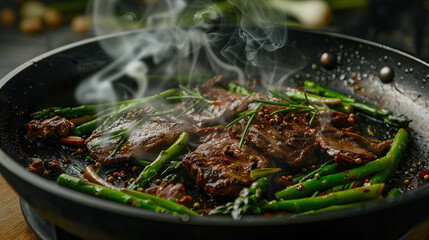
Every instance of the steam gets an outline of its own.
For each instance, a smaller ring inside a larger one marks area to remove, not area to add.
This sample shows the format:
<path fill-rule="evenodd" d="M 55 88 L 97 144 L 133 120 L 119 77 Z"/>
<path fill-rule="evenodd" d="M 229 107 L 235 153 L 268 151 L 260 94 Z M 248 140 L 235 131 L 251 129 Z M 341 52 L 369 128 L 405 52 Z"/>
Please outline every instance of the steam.
<path fill-rule="evenodd" d="M 125 34 L 99 42 L 103 49 L 111 57 L 112 61 L 109 65 L 84 80 L 76 90 L 76 99 L 83 104 L 111 101 L 116 101 L 122 96 L 118 96 L 118 89 L 132 97 L 141 97 L 147 94 L 149 84 L 148 75 L 153 74 L 165 76 L 162 80 L 156 83 L 161 88 L 171 76 L 187 75 L 189 83 L 198 75 L 212 75 L 219 74 L 231 79 L 236 79 L 245 84 L 249 78 L 257 77 L 265 80 L 270 84 L 282 84 L 288 76 L 305 65 L 302 55 L 295 47 L 287 44 L 286 16 L 282 13 L 269 11 L 264 1 L 228 1 L 234 8 L 239 20 L 233 32 L 219 27 L 222 20 L 223 12 L 214 4 L 209 1 L 161 0 L 144 1 L 94 0 L 92 6 L 94 30 L 97 35 L 102 35 L 120 32 L 132 29 L 149 28 L 145 31 L 137 31 L 133 34 Z M 134 83 L 132 87 L 122 84 L 120 80 L 125 78 L 132 79 Z M 222 49 L 217 53 L 212 49 Z"/>

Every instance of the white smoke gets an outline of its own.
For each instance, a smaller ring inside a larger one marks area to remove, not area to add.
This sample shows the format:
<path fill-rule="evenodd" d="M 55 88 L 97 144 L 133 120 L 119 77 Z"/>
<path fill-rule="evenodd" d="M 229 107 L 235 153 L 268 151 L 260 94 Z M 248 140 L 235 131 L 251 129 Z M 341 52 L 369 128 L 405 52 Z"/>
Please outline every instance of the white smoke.
<path fill-rule="evenodd" d="M 148 86 L 147 74 L 153 72 L 164 75 L 166 80 L 169 76 L 186 75 L 191 80 L 196 73 L 219 74 L 239 80 L 243 83 L 250 77 L 260 77 L 272 84 L 282 82 L 289 75 L 304 65 L 302 57 L 295 47 L 287 47 L 287 28 L 285 27 L 286 17 L 283 13 L 268 12 L 262 1 L 242 0 L 229 2 L 235 11 L 239 20 L 234 31 L 222 29 L 212 31 L 222 20 L 222 12 L 217 5 L 207 1 L 163 0 L 140 1 L 100 0 L 94 0 L 91 8 L 94 26 L 94 30 L 97 35 L 104 35 L 143 27 L 147 29 L 133 34 L 122 34 L 116 37 L 99 42 L 103 49 L 113 60 L 111 64 L 87 78 L 79 86 L 76 92 L 76 99 L 83 104 L 98 102 L 117 101 L 115 82 L 125 77 L 132 78 L 136 85 L 135 89 L 124 87 L 134 97 L 140 97 L 146 94 Z M 225 46 L 212 48 L 220 42 L 225 42 Z M 146 62 L 148 59 L 154 63 L 149 67 Z M 278 50 L 288 48 L 281 54 L 277 54 Z M 288 58 L 293 59 L 291 63 L 285 64 Z"/>

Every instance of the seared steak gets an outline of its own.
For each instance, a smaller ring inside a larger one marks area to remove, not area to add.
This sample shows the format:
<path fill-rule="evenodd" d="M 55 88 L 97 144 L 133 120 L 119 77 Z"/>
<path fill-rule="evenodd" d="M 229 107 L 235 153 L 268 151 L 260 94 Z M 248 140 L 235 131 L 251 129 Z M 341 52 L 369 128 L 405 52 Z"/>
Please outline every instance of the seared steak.
<path fill-rule="evenodd" d="M 146 193 L 150 194 L 169 200 L 176 199 L 177 202 L 181 204 L 187 205 L 188 204 L 192 201 L 192 198 L 186 193 L 184 185 L 182 183 L 178 183 L 174 184 L 167 181 L 163 181 L 160 185 L 153 186 L 145 190 Z"/>
<path fill-rule="evenodd" d="M 71 130 L 72 131 L 75 127 L 75 124 L 69 120 L 66 119 L 59 116 L 55 116 L 55 117 L 41 121 L 37 120 L 33 120 L 26 124 L 25 124 L 28 128 L 27 134 L 26 138 L 32 141 L 38 138 L 46 139 L 47 138 L 54 138 L 67 136 Z"/>
<path fill-rule="evenodd" d="M 204 83 L 200 88 L 202 96 L 206 99 L 214 101 L 213 104 L 202 102 L 197 106 L 183 114 L 182 118 L 200 127 L 218 124 L 225 124 L 233 117 L 237 114 L 247 109 L 249 104 L 256 98 L 258 98 L 258 94 L 247 96 L 242 95 L 228 91 L 220 85 L 224 84 L 221 76 L 217 76 Z M 190 107 L 191 107 L 194 102 L 190 101 L 185 102 L 177 105 L 175 109 L 175 113 L 176 115 L 180 114 Z"/>
<path fill-rule="evenodd" d="M 237 196 L 242 188 L 250 185 L 255 180 L 250 177 L 251 170 L 258 168 L 264 168 L 268 166 L 270 161 L 267 157 L 258 152 L 254 149 L 246 145 L 239 149 L 239 139 L 231 138 L 223 126 L 214 128 L 208 128 L 204 130 L 207 134 L 202 139 L 202 144 L 198 146 L 196 150 L 186 155 L 182 162 L 183 166 L 191 177 L 195 179 L 196 183 L 212 196 L 225 197 Z"/>
<path fill-rule="evenodd" d="M 271 157 L 278 159 L 282 159 L 289 165 L 295 167 L 313 165 L 317 159 L 316 154 L 319 146 L 316 140 L 315 132 L 308 126 L 311 116 L 305 113 L 289 113 L 285 115 L 277 114 L 271 117 L 270 115 L 272 112 L 282 108 L 272 105 L 261 109 L 253 120 L 248 130 L 246 137 L 247 143 L 257 148 Z M 231 126 L 229 130 L 230 135 L 238 139 L 241 137 L 249 119 L 244 119 L 239 122 Z"/>
<path fill-rule="evenodd" d="M 120 138 L 111 139 L 116 131 L 125 129 L 131 126 L 136 120 L 131 118 L 121 117 L 111 125 L 106 127 L 103 131 L 97 132 L 91 135 L 87 140 L 87 145 L 90 155 L 93 159 L 102 163 L 107 163 L 129 161 L 136 158 L 151 157 L 158 154 L 162 150 L 168 148 L 178 137 L 182 131 L 189 131 L 190 126 L 186 124 L 167 117 L 159 117 L 148 120 L 129 133 L 129 136 L 127 140 L 116 154 L 113 154 L 114 150 L 117 148 Z"/>
<path fill-rule="evenodd" d="M 313 164 L 317 161 L 319 150 L 333 157 L 340 153 L 355 158 L 361 158 L 365 161 L 373 160 L 389 147 L 390 141 L 377 144 L 372 143 L 358 134 L 349 131 L 359 132 L 356 116 L 333 111 L 329 112 L 323 111 L 318 113 L 310 127 L 310 123 L 313 113 L 289 111 L 284 114 L 279 113 L 271 116 L 272 112 L 283 108 L 283 107 L 272 105 L 268 105 L 260 110 L 253 120 L 249 128 L 246 136 L 247 144 L 254 146 L 272 158 L 281 159 L 288 165 L 294 167 L 307 166 Z M 240 138 L 249 119 L 244 119 L 233 125 L 229 130 L 230 135 L 235 138 Z"/>
<path fill-rule="evenodd" d="M 339 154 L 354 158 L 360 158 L 365 161 L 369 161 L 374 160 L 390 147 L 391 141 L 387 141 L 379 143 L 375 143 L 371 142 L 360 135 L 354 133 L 341 131 L 337 129 L 332 128 L 328 129 L 321 129 L 317 134 L 317 139 L 320 140 L 320 144 L 322 149 L 331 156 L 335 156 Z"/>

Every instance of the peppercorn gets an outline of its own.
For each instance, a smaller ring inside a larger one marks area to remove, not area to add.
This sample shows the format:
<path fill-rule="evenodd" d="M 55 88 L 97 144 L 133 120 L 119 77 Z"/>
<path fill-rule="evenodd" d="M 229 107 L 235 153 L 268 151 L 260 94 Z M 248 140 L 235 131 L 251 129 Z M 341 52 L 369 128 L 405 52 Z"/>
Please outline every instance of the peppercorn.
<path fill-rule="evenodd" d="M 137 166 L 133 166 L 131 170 L 133 173 L 137 172 L 138 171 L 138 167 Z"/>
<path fill-rule="evenodd" d="M 50 171 L 48 170 L 44 170 L 43 175 L 45 176 L 49 176 L 50 175 Z"/>
<path fill-rule="evenodd" d="M 362 159 L 360 158 L 356 158 L 355 160 L 355 164 L 359 165 L 362 164 Z"/>
<path fill-rule="evenodd" d="M 404 184 L 408 185 L 409 183 L 410 185 L 410 181 L 411 180 L 408 179 L 404 180 Z"/>
<path fill-rule="evenodd" d="M 193 208 L 200 208 L 200 203 L 199 202 L 195 202 L 193 205 Z"/>
<path fill-rule="evenodd" d="M 429 179 L 429 175 L 427 174 L 425 175 L 424 176 L 424 180 L 428 181 Z"/>
<path fill-rule="evenodd" d="M 137 191 L 142 192 L 144 192 L 144 188 L 140 187 L 139 188 L 138 186 Z"/>
<path fill-rule="evenodd" d="M 120 178 L 124 179 L 126 176 L 125 172 L 121 172 L 119 175 Z"/>
<path fill-rule="evenodd" d="M 108 178 L 108 182 L 113 183 L 115 180 L 115 178 L 111 176 L 109 177 Z"/>
<path fill-rule="evenodd" d="M 96 162 L 95 165 L 96 168 L 101 167 L 101 163 L 100 162 Z"/>
<path fill-rule="evenodd" d="M 81 154 L 82 153 L 84 152 L 83 148 L 79 148 L 78 147 L 77 152 Z"/>
<path fill-rule="evenodd" d="M 314 176 L 315 179 L 319 179 L 321 177 L 319 173 L 316 173 Z"/>
<path fill-rule="evenodd" d="M 158 185 L 161 184 L 162 180 L 160 179 L 156 179 L 155 183 Z"/>
<path fill-rule="evenodd" d="M 130 181 L 131 183 L 135 181 L 135 178 L 131 178 Z"/>

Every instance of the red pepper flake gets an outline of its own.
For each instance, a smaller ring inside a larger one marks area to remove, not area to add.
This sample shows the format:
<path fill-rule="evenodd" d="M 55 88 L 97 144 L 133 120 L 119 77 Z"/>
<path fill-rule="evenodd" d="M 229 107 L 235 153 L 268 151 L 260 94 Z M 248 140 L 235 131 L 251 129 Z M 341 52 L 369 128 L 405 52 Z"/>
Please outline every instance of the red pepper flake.
<path fill-rule="evenodd" d="M 297 186 L 296 189 L 298 191 L 300 191 L 304 189 L 306 187 L 302 184 L 301 184 Z"/>
<path fill-rule="evenodd" d="M 186 205 L 192 201 L 192 198 L 190 196 L 186 196 L 176 202 L 180 203 L 178 204 L 181 204 Z"/>
<path fill-rule="evenodd" d="M 179 143 L 176 145 L 180 146 L 181 144 L 181 142 L 177 142 Z"/>
<path fill-rule="evenodd" d="M 366 193 L 371 191 L 368 189 L 362 189 L 362 191 Z"/>
<path fill-rule="evenodd" d="M 418 177 L 424 179 L 425 175 L 429 175 L 429 170 L 422 170 L 418 173 Z"/>
<path fill-rule="evenodd" d="M 220 106 L 223 104 L 221 102 L 215 101 L 212 103 L 212 105 L 216 106 Z"/>
<path fill-rule="evenodd" d="M 349 173 L 349 171 L 347 170 L 345 170 L 341 172 L 345 173 Z"/>
<path fill-rule="evenodd" d="M 119 174 L 119 171 L 118 173 L 117 171 L 113 173 L 113 175 L 116 179 Z"/>
<path fill-rule="evenodd" d="M 123 184 L 124 188 L 125 187 L 128 185 L 128 181 L 124 181 Z"/>
<path fill-rule="evenodd" d="M 289 141 L 286 143 L 290 146 L 292 146 L 292 143 Z"/>
<path fill-rule="evenodd" d="M 53 160 L 52 161 L 52 162 L 57 163 L 59 162 L 55 159 Z"/>
<path fill-rule="evenodd" d="M 179 133 L 182 133 L 183 131 L 184 130 L 179 130 Z"/>
<path fill-rule="evenodd" d="M 74 155 L 73 156 L 78 154 L 78 152 L 74 152 L 70 155 Z"/>

